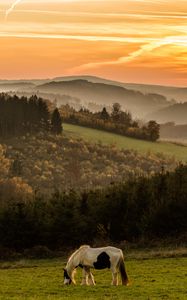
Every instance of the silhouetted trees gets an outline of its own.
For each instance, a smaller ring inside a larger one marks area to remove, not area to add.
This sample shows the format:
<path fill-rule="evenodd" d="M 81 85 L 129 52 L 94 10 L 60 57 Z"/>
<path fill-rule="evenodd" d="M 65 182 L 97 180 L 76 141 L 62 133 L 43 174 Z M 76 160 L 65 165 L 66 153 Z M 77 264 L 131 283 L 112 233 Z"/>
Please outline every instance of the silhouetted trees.
<path fill-rule="evenodd" d="M 61 106 L 60 110 L 64 121 L 68 123 L 99 129 L 119 134 L 130 137 L 135 137 L 133 138 L 155 141 L 159 138 L 159 125 L 155 121 L 151 121 L 147 124 L 141 127 L 139 126 L 138 122 L 132 119 L 131 113 L 127 111 L 122 111 L 120 103 L 114 103 L 112 107 L 112 113 L 108 113 L 105 107 L 100 112 L 94 113 L 88 110 L 89 109 L 82 108 L 78 111 L 77 111 L 69 106 Z"/>
<path fill-rule="evenodd" d="M 104 107 L 101 112 L 100 115 L 101 115 L 101 119 L 105 120 L 109 120 L 110 116 L 105 107 Z"/>
<path fill-rule="evenodd" d="M 53 111 L 51 119 L 51 131 L 55 134 L 61 134 L 63 129 L 62 126 L 62 117 L 61 117 L 58 109 L 57 108 Z"/>
<path fill-rule="evenodd" d="M 52 121 L 48 108 L 47 103 L 41 98 L 39 98 L 35 95 L 28 98 L 24 97 L 24 96 L 20 98 L 15 95 L 10 97 L 8 94 L 0 93 L 0 136 L 3 137 L 22 135 L 26 133 L 35 133 L 39 131 L 49 132 L 52 126 L 52 132 L 57 133 L 62 133 L 62 121 L 57 108 L 52 115 Z"/>
<path fill-rule="evenodd" d="M 179 165 L 175 171 L 170 173 L 163 170 L 150 178 L 146 177 L 134 177 L 123 183 L 111 185 L 104 189 L 100 189 L 82 192 L 71 190 L 68 192 L 56 192 L 47 199 L 43 196 L 38 196 L 33 194 L 32 199 L 24 193 L 29 193 L 27 185 L 21 190 L 21 182 L 18 182 L 19 188 L 14 190 L 14 198 L 7 198 L 6 204 L 0 200 L 0 236 L 1 246 L 19 250 L 32 247 L 38 245 L 43 245 L 53 249 L 56 249 L 60 247 L 75 246 L 85 243 L 93 244 L 98 239 L 102 236 L 107 239 L 113 242 L 117 242 L 125 240 L 132 241 L 144 238 L 148 239 L 152 238 L 167 238 L 178 237 L 186 234 L 187 228 L 187 165 Z M 1 189 L 2 183 L 0 181 L 0 193 L 5 188 Z"/>

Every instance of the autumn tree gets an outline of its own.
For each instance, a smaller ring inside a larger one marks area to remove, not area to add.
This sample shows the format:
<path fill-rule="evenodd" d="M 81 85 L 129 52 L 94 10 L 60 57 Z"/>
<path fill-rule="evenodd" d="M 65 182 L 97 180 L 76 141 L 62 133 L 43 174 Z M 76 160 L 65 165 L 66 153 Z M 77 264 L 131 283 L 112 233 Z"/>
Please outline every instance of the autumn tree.
<path fill-rule="evenodd" d="M 160 133 L 159 135 L 160 127 L 160 126 L 156 121 L 152 120 L 148 122 L 147 129 L 149 138 L 151 141 L 155 141 L 159 139 Z"/>

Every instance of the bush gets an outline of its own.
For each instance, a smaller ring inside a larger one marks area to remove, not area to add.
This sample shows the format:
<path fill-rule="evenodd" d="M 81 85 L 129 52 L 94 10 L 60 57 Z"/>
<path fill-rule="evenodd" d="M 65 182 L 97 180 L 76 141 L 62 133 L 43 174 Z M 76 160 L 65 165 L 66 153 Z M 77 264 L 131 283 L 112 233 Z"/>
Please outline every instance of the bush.
<path fill-rule="evenodd" d="M 50 258 L 54 257 L 54 253 L 47 247 L 46 246 L 42 246 L 38 245 L 40 246 L 34 246 L 33 248 L 24 250 L 23 255 L 25 256 L 23 257 L 30 258 L 41 259 Z"/>

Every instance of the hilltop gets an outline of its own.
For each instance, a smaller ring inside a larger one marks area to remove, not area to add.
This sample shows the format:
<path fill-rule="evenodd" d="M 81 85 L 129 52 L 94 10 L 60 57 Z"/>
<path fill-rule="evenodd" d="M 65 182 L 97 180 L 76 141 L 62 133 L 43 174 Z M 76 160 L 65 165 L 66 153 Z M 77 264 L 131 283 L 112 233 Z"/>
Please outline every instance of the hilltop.
<path fill-rule="evenodd" d="M 33 80 L 0 81 L 0 91 L 8 92 L 15 92 L 26 95 L 36 94 L 41 96 L 45 94 L 46 99 L 56 100 L 63 99 L 67 103 L 71 102 L 73 98 L 79 101 L 81 105 L 88 105 L 88 103 L 94 103 L 97 105 L 104 105 L 109 106 L 118 101 L 124 109 L 129 110 L 136 116 L 142 118 L 147 114 L 168 106 L 172 104 L 173 102 L 168 101 L 166 97 L 158 93 L 152 92 L 146 93 L 139 91 L 136 89 L 126 87 L 125 84 L 118 82 L 91 76 L 70 76 L 68 77 L 58 77 L 53 79 Z"/>
<path fill-rule="evenodd" d="M 35 85 L 36 86 L 55 81 L 56 82 L 62 81 L 64 82 L 68 81 L 81 80 L 85 80 L 94 83 L 102 83 L 110 85 L 118 86 L 126 88 L 131 90 L 138 91 L 144 94 L 150 94 L 150 93 L 163 95 L 164 96 L 170 101 L 170 100 L 174 99 L 179 102 L 186 102 L 187 100 L 187 87 L 167 86 L 157 85 L 151 84 L 129 83 L 122 82 L 103 78 L 97 76 L 85 75 L 76 75 L 74 76 L 61 76 L 52 78 L 40 79 L 33 79 L 7 80 L 0 80 L 0 84 L 2 89 L 3 84 L 7 84 L 11 85 L 21 83 L 30 83 Z"/>
<path fill-rule="evenodd" d="M 186 109 L 185 104 L 187 100 L 187 88 L 143 84 L 131 83 L 125 83 L 93 76 L 83 75 L 81 76 L 65 76 L 48 79 L 16 80 L 0 80 L 0 91 L 5 92 L 16 93 L 19 95 L 30 96 L 34 94 L 57 103 L 58 106 L 63 105 L 67 103 L 78 109 L 79 109 L 83 106 L 87 107 L 93 111 L 99 111 L 104 105 L 110 109 L 111 105 L 116 102 L 120 103 L 123 109 L 131 112 L 134 117 L 147 120 L 154 119 L 162 123 L 175 121 L 177 124 L 186 123 Z"/>
<path fill-rule="evenodd" d="M 169 103 L 165 97 L 161 95 L 155 94 L 148 94 L 144 95 L 143 93 L 137 91 L 129 90 L 123 87 L 104 83 L 91 82 L 87 80 L 79 79 L 78 80 L 64 81 L 54 81 L 37 86 L 37 90 L 41 92 L 45 92 L 52 93 L 69 95 L 72 97 L 76 97 L 80 99 L 84 102 L 94 102 L 97 104 L 102 104 L 111 105 L 116 102 L 120 103 L 124 109 L 130 110 L 135 116 L 143 116 L 147 113 L 160 109 L 169 105 Z"/>
<path fill-rule="evenodd" d="M 119 86 L 132 90 L 142 92 L 140 93 L 146 94 L 153 93 L 162 95 L 166 97 L 169 101 L 173 99 L 174 99 L 179 102 L 183 101 L 186 102 L 187 100 L 187 88 L 185 87 L 168 86 L 160 85 L 148 84 L 132 83 L 128 83 L 111 80 L 99 77 L 86 75 L 81 75 L 83 76 L 65 76 L 53 78 L 52 80 L 57 81 L 67 81 L 76 80 L 80 79 L 87 80 L 94 83 L 102 83 Z"/>

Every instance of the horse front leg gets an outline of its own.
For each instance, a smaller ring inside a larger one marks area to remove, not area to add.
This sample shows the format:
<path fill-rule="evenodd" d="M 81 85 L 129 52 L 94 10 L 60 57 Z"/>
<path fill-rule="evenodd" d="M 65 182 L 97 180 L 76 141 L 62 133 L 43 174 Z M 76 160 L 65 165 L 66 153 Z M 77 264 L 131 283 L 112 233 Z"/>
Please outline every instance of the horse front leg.
<path fill-rule="evenodd" d="M 90 272 L 90 269 L 88 275 L 89 284 L 91 285 L 95 285 L 95 282 L 93 274 Z"/>
<path fill-rule="evenodd" d="M 85 267 L 83 267 L 82 276 L 82 280 L 81 285 L 88 285 L 88 273 Z"/>

